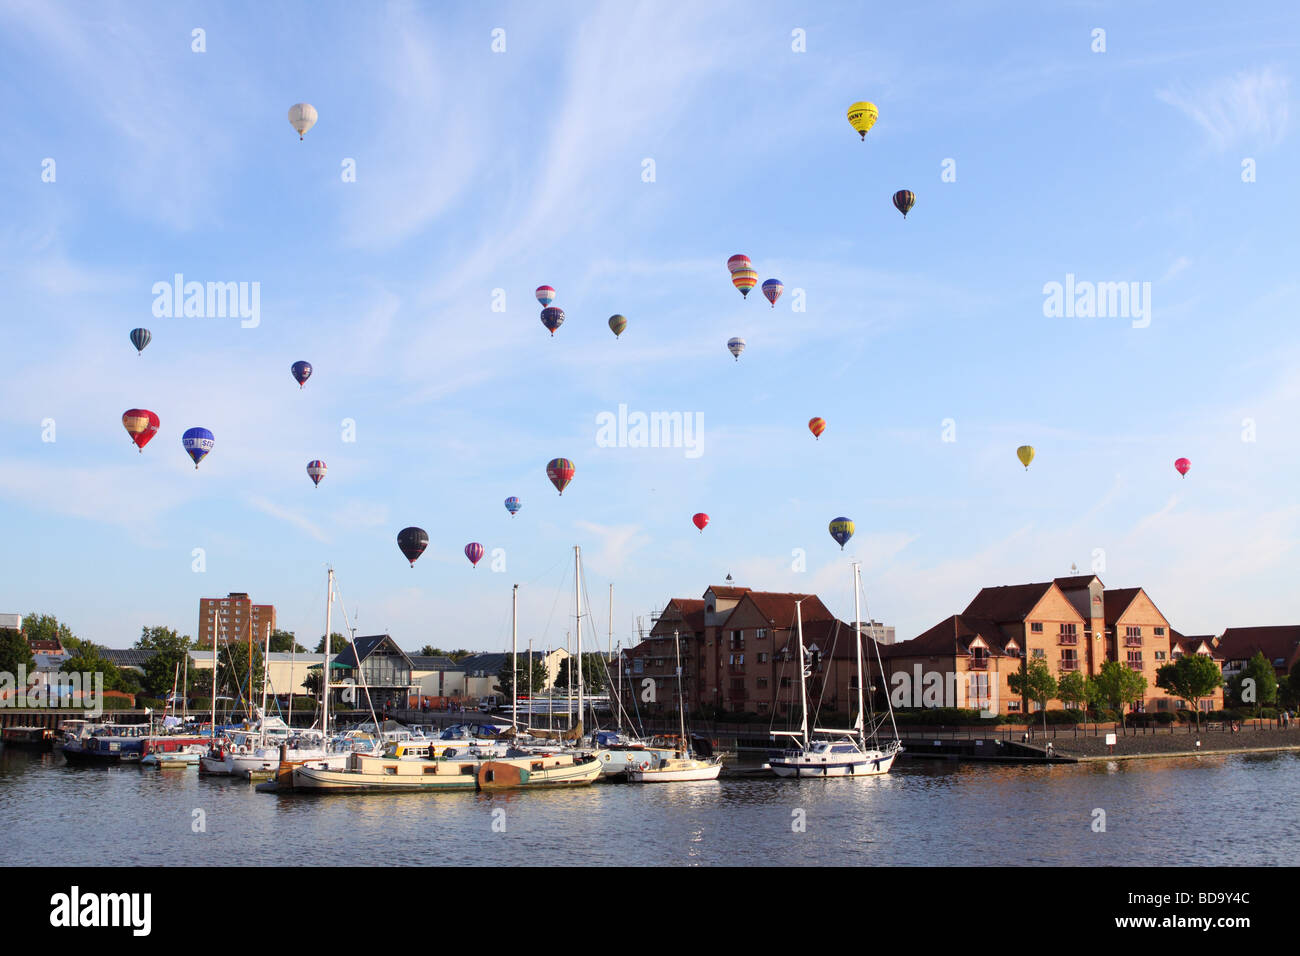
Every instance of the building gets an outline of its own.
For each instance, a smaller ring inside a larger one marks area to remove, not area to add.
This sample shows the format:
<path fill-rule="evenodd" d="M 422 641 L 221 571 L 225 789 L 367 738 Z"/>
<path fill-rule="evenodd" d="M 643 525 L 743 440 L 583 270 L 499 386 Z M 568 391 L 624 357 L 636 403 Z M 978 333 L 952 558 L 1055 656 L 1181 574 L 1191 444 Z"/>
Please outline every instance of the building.
<path fill-rule="evenodd" d="M 198 631 L 195 638 L 198 647 L 211 646 L 214 641 L 219 645 L 234 643 L 252 642 L 264 646 L 269 637 L 276 629 L 276 613 L 273 605 L 252 603 L 248 593 L 231 591 L 225 598 L 204 598 L 200 600 Z"/>
<path fill-rule="evenodd" d="M 1227 628 L 1218 640 L 1215 650 L 1222 662 L 1225 676 L 1236 676 L 1257 653 L 1261 653 L 1272 664 L 1279 679 L 1288 676 L 1300 661 L 1300 625 Z"/>
<path fill-rule="evenodd" d="M 411 655 L 412 679 L 418 686 L 418 694 L 423 698 L 437 698 L 444 697 L 459 698 L 465 696 L 465 668 L 448 657 L 439 655 Z"/>
<path fill-rule="evenodd" d="M 419 684 L 414 681 L 412 661 L 388 634 L 357 637 L 332 663 L 330 682 L 332 689 L 331 706 L 343 705 L 360 709 L 371 707 L 388 709 L 408 706 L 409 697 L 419 693 Z M 350 683 L 355 686 L 339 686 Z"/>

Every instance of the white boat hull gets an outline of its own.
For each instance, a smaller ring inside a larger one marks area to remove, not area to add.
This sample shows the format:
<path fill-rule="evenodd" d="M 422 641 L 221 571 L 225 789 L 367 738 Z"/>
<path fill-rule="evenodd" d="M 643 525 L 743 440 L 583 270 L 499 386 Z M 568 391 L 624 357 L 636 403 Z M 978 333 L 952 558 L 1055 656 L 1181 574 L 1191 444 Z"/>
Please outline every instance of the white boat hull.
<path fill-rule="evenodd" d="M 690 768 L 636 769 L 627 771 L 628 780 L 635 783 L 656 783 L 714 781 L 718 779 L 722 766 L 720 762 L 698 767 Z"/>
<path fill-rule="evenodd" d="M 777 775 L 783 777 L 811 777 L 818 778 L 841 777 L 866 777 L 887 774 L 891 769 L 897 753 L 870 752 L 860 755 L 854 755 L 849 759 L 836 759 L 814 760 L 798 757 L 785 759 L 777 758 L 769 761 L 769 767 Z"/>

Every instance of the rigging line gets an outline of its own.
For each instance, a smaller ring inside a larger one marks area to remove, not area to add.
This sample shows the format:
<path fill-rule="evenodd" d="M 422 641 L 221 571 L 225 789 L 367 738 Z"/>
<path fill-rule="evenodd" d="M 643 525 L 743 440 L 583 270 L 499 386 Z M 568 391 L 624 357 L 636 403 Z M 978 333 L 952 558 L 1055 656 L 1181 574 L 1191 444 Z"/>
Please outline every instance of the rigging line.
<path fill-rule="evenodd" d="M 544 630 L 541 636 L 544 643 L 553 619 L 560 595 L 565 589 L 567 582 L 567 568 L 566 570 L 563 579 L 557 592 Z"/>
<path fill-rule="evenodd" d="M 356 647 L 355 640 L 349 639 L 349 645 L 352 649 L 356 673 L 361 676 L 361 685 L 365 693 L 367 704 L 378 733 L 382 740 L 382 729 L 375 714 L 373 706 L 373 700 L 366 683 L 359 653 Z M 334 581 L 335 592 L 344 618 L 345 628 L 352 632 L 350 621 L 339 583 L 338 575 L 334 574 Z M 327 692 L 328 690 L 328 661 L 322 672 Z"/>

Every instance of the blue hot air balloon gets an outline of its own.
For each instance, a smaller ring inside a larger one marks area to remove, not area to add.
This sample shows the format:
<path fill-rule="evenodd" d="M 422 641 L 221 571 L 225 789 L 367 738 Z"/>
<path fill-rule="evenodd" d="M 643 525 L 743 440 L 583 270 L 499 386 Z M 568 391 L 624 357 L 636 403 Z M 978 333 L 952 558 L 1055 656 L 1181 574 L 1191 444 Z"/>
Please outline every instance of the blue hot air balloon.
<path fill-rule="evenodd" d="M 855 528 L 854 523 L 851 519 L 844 517 L 837 517 L 830 522 L 828 530 L 833 539 L 840 544 L 842 551 L 844 546 L 853 535 Z"/>
<path fill-rule="evenodd" d="M 151 342 L 151 334 L 149 330 L 144 328 L 136 328 L 130 331 L 130 339 L 134 347 L 136 347 L 139 355 L 143 350 Z"/>
<path fill-rule="evenodd" d="M 505 506 L 512 516 L 520 510 L 521 504 L 518 497 L 513 496 L 506 498 L 504 504 Z"/>
<path fill-rule="evenodd" d="M 194 462 L 197 470 L 200 461 L 211 451 L 215 444 L 212 432 L 205 428 L 199 427 L 193 427 L 184 432 L 182 439 L 184 449 Z"/>
<path fill-rule="evenodd" d="M 291 367 L 291 374 L 298 383 L 301 389 L 312 373 L 312 367 L 307 361 L 296 361 Z"/>

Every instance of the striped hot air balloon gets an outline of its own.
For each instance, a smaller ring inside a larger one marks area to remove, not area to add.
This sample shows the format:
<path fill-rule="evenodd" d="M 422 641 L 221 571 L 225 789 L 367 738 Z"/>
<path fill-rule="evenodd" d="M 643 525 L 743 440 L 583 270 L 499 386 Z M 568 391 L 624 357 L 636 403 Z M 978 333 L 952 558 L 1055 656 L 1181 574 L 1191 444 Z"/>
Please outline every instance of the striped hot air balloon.
<path fill-rule="evenodd" d="M 314 485 L 318 487 L 321 480 L 325 475 L 327 470 L 326 464 L 320 460 L 312 460 L 307 465 L 306 470 Z"/>
<path fill-rule="evenodd" d="M 556 290 L 548 285 L 541 285 L 535 291 L 535 295 L 540 304 L 544 307 L 550 306 L 556 298 Z"/>
<path fill-rule="evenodd" d="M 733 284 L 741 293 L 743 297 L 747 298 L 748 292 L 752 290 L 758 283 L 758 274 L 752 269 L 746 269 L 735 270 L 732 275 L 732 280 Z"/>
<path fill-rule="evenodd" d="M 747 269 L 752 269 L 752 262 L 748 256 L 741 254 L 736 254 L 729 258 L 727 264 L 729 272 L 734 275 L 738 270 Z"/>
<path fill-rule="evenodd" d="M 608 323 L 611 330 L 617 337 L 621 336 L 622 331 L 626 329 L 628 323 L 626 318 L 620 314 L 615 314 L 609 318 Z"/>
<path fill-rule="evenodd" d="M 576 470 L 574 465 L 570 460 L 563 458 L 557 458 L 552 460 L 547 464 L 546 471 L 548 477 L 561 495 L 574 476 Z"/>
<path fill-rule="evenodd" d="M 915 194 L 910 190 L 903 189 L 896 192 L 893 196 L 893 203 L 898 210 L 902 213 L 905 219 L 908 213 L 915 203 Z"/>
<path fill-rule="evenodd" d="M 194 462 L 197 471 L 200 462 L 212 449 L 215 443 L 213 433 L 204 427 L 193 427 L 184 432 L 182 439 L 184 449 Z"/>
<path fill-rule="evenodd" d="M 143 409 L 129 409 L 122 415 L 122 423 L 131 438 L 142 454 L 143 447 L 156 435 L 160 424 L 158 416 L 151 411 Z"/>
<path fill-rule="evenodd" d="M 772 305 L 773 309 L 777 300 L 781 296 L 784 287 L 782 282 L 777 279 L 768 279 L 762 283 L 762 292 Z"/>
<path fill-rule="evenodd" d="M 824 419 L 820 417 L 813 417 L 808 423 L 808 427 L 817 440 L 826 428 L 826 423 Z"/>
<path fill-rule="evenodd" d="M 512 517 L 521 509 L 521 504 L 518 497 L 513 496 L 505 499 L 504 506 L 508 510 Z"/>
<path fill-rule="evenodd" d="M 464 553 L 474 567 L 476 567 L 477 563 L 481 560 L 485 552 L 485 548 L 481 543 L 475 542 L 471 542 L 465 546 Z"/>
<path fill-rule="evenodd" d="M 151 334 L 149 330 L 144 328 L 136 328 L 130 331 L 130 339 L 133 345 L 137 348 L 138 354 L 142 354 L 143 349 L 151 342 Z"/>
<path fill-rule="evenodd" d="M 727 345 L 728 350 L 732 353 L 738 363 L 739 356 L 745 349 L 745 342 L 743 338 L 738 337 L 734 337 L 728 340 Z"/>

